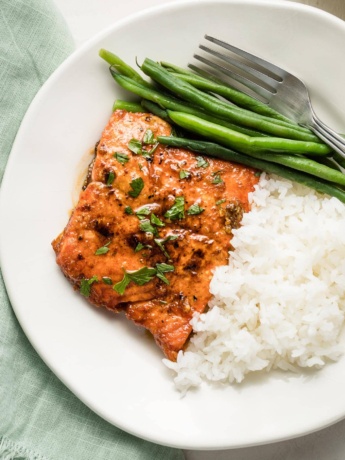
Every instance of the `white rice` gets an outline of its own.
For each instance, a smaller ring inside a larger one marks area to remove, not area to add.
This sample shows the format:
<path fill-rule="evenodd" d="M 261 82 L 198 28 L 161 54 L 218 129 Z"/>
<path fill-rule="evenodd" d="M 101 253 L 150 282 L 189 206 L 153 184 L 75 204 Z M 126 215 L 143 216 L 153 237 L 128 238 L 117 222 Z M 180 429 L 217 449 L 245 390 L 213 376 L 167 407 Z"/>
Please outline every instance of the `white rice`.
<path fill-rule="evenodd" d="M 176 372 L 174 382 L 179 390 L 183 391 L 204 381 L 226 383 L 241 382 L 249 372 L 276 369 L 296 371 L 300 368 L 320 368 L 328 362 L 338 360 L 344 350 L 339 341 L 344 322 L 345 308 L 345 206 L 335 198 L 320 195 L 308 188 L 276 177 L 262 174 L 259 184 L 250 196 L 251 212 L 244 215 L 241 227 L 235 231 L 232 241 L 233 250 L 228 266 L 217 267 L 209 288 L 213 296 L 208 313 L 195 315 L 192 321 L 194 334 L 186 351 L 179 353 L 176 364 L 164 359 L 165 364 Z"/>

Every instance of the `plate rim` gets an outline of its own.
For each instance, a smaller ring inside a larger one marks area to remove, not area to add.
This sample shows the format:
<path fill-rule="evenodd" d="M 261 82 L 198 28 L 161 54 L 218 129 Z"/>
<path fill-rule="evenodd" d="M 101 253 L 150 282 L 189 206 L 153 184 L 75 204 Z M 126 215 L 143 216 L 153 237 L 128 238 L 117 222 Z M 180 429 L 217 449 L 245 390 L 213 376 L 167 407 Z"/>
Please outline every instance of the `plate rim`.
<path fill-rule="evenodd" d="M 341 26 L 345 33 L 345 22 L 330 13 L 324 11 L 312 6 L 292 2 L 271 0 L 218 0 L 214 2 L 210 0 L 180 0 L 147 8 L 131 14 L 113 23 L 89 39 L 68 56 L 63 62 L 50 76 L 35 95 L 24 116 L 14 141 L 3 176 L 0 192 L 0 214 L 2 214 L 3 206 L 3 198 L 6 193 L 8 179 L 11 174 L 12 165 L 15 161 L 15 156 L 11 153 L 17 150 L 17 146 L 21 141 L 22 133 L 28 120 L 30 120 L 31 114 L 49 89 L 59 77 L 67 69 L 92 46 L 118 29 L 140 18 L 161 12 L 172 10 L 178 10 L 187 6 L 205 4 L 227 4 L 248 5 L 253 4 L 257 6 L 269 5 L 273 7 L 291 10 L 312 10 L 314 14 L 324 17 L 329 21 L 334 21 L 334 24 Z M 6 288 L 14 313 L 21 327 L 29 341 L 39 356 L 48 367 L 66 387 L 94 412 L 102 418 L 114 425 L 114 421 L 107 418 L 95 407 L 65 381 L 64 377 L 52 362 L 48 362 L 42 350 L 36 347 L 35 341 L 25 327 L 25 323 L 16 307 L 16 302 L 11 302 L 13 297 L 11 284 L 8 280 L 10 276 L 7 270 L 2 248 L 2 234 L 4 230 L 4 225 L 0 223 L 0 264 Z M 315 426 L 302 433 L 293 433 L 285 437 L 269 439 L 264 439 L 260 442 L 256 442 L 252 444 L 223 446 L 209 446 L 197 447 L 193 445 L 181 445 L 165 441 L 161 442 L 154 437 L 150 437 L 128 427 L 117 423 L 116 426 L 133 435 L 154 443 L 176 448 L 203 450 L 211 450 L 230 449 L 253 446 L 282 441 L 303 436 L 327 427 L 345 418 L 345 411 L 343 416 L 331 418 L 328 423 L 321 426 Z"/>

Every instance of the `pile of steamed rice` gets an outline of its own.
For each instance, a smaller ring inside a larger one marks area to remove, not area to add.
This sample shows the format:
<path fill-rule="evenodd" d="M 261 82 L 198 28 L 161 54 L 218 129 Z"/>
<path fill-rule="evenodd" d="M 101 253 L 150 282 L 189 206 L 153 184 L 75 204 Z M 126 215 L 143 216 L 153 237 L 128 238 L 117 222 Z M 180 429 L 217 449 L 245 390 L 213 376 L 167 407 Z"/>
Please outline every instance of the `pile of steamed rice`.
<path fill-rule="evenodd" d="M 241 382 L 248 373 L 276 369 L 296 371 L 301 368 L 320 368 L 328 362 L 338 360 L 344 350 L 340 340 L 345 314 L 345 205 L 336 199 L 319 194 L 308 188 L 276 177 L 263 174 L 254 192 L 250 194 L 251 212 L 244 215 L 241 227 L 234 231 L 232 242 L 233 250 L 230 255 L 229 265 L 218 267 L 215 271 L 210 287 L 213 296 L 208 312 L 194 316 L 192 323 L 194 332 L 187 350 L 179 353 L 176 363 L 165 360 L 165 364 L 176 372 L 174 379 L 177 388 L 183 391 L 204 381 L 226 383 Z"/>

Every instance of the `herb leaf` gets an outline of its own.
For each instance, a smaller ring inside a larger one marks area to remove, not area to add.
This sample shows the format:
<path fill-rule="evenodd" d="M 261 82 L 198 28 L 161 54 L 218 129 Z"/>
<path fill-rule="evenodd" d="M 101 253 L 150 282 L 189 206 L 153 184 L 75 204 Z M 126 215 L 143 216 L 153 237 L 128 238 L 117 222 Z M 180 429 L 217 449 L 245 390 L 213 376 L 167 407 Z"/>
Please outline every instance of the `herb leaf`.
<path fill-rule="evenodd" d="M 201 156 L 199 156 L 195 159 L 197 159 L 197 167 L 200 167 L 205 168 L 209 166 L 209 163 Z"/>
<path fill-rule="evenodd" d="M 117 152 L 113 155 L 119 163 L 123 165 L 127 162 L 129 161 L 129 159 L 128 155 L 124 153 Z"/>
<path fill-rule="evenodd" d="M 127 286 L 131 281 L 140 286 L 141 286 L 147 283 L 152 280 L 157 273 L 157 270 L 154 268 L 144 267 L 136 271 L 125 272 L 123 279 L 119 282 L 114 285 L 113 289 L 121 295 L 123 295 Z"/>
<path fill-rule="evenodd" d="M 197 215 L 203 212 L 204 210 L 204 208 L 201 208 L 198 204 L 194 204 L 188 209 L 187 214 L 190 215 Z"/>
<path fill-rule="evenodd" d="M 137 155 L 142 153 L 142 143 L 138 140 L 133 138 L 129 141 L 128 146 L 129 150 L 135 154 Z"/>
<path fill-rule="evenodd" d="M 143 249 L 150 249 L 153 247 L 150 245 L 145 245 L 140 242 L 139 242 L 136 247 L 135 250 L 135 252 L 138 252 Z"/>
<path fill-rule="evenodd" d="M 173 265 L 169 265 L 164 263 L 158 264 L 157 262 L 156 266 L 157 272 L 156 276 L 164 282 L 164 283 L 169 284 L 170 284 L 169 281 L 164 274 L 165 273 L 174 271 L 175 267 Z"/>
<path fill-rule="evenodd" d="M 159 144 L 160 143 L 156 143 L 149 151 L 145 150 L 142 151 L 142 154 L 146 159 L 151 157 L 152 153 L 153 154 L 157 148 Z"/>
<path fill-rule="evenodd" d="M 112 171 L 111 170 L 108 174 L 107 181 L 106 180 L 106 185 L 111 185 L 114 181 L 115 177 L 115 173 Z"/>
<path fill-rule="evenodd" d="M 165 256 L 169 259 L 170 259 L 170 256 L 166 249 L 164 245 L 166 242 L 175 240 L 179 237 L 176 235 L 170 235 L 163 239 L 154 239 L 154 241 L 161 250 Z"/>
<path fill-rule="evenodd" d="M 143 139 L 143 144 L 153 144 L 155 139 L 154 136 L 154 134 L 151 129 L 147 129 L 144 134 Z"/>
<path fill-rule="evenodd" d="M 151 222 L 152 224 L 157 226 L 160 227 L 164 227 L 165 225 L 165 223 L 160 220 L 153 212 L 151 215 Z"/>
<path fill-rule="evenodd" d="M 156 236 L 158 235 L 157 229 L 152 225 L 149 219 L 143 219 L 142 221 L 141 219 L 140 225 L 139 227 L 142 231 L 151 233 Z"/>
<path fill-rule="evenodd" d="M 107 242 L 104 246 L 97 249 L 95 253 L 95 255 L 101 255 L 105 254 L 109 251 L 109 247 L 108 247 L 110 243 L 110 242 L 111 241 Z"/>
<path fill-rule="evenodd" d="M 166 284 L 170 284 L 169 281 L 163 273 L 159 272 L 158 271 L 156 276 L 160 279 Z"/>
<path fill-rule="evenodd" d="M 93 276 L 93 277 L 89 279 L 85 279 L 85 278 L 81 280 L 80 291 L 81 294 L 86 297 L 90 297 L 89 296 L 91 292 L 91 286 L 94 282 L 98 281 L 98 277 L 97 276 Z"/>
<path fill-rule="evenodd" d="M 140 242 L 139 242 L 135 248 L 135 252 L 139 252 L 141 250 L 146 246 L 144 245 Z"/>
<path fill-rule="evenodd" d="M 214 177 L 212 181 L 213 184 L 219 184 L 224 182 L 221 177 L 220 174 L 221 173 L 218 173 L 214 174 Z"/>
<path fill-rule="evenodd" d="M 107 277 L 102 277 L 102 281 L 106 284 L 108 285 L 112 285 L 112 281 L 111 278 Z"/>
<path fill-rule="evenodd" d="M 127 215 L 131 215 L 134 214 L 134 213 L 131 207 L 130 206 L 126 206 L 124 211 Z"/>
<path fill-rule="evenodd" d="M 157 271 L 161 273 L 171 272 L 175 270 L 175 267 L 172 265 L 164 263 L 157 263 L 156 266 Z"/>
<path fill-rule="evenodd" d="M 185 170 L 181 169 L 183 170 L 180 170 L 179 174 L 179 178 L 182 179 L 183 179 L 187 178 L 191 176 L 191 173 L 189 171 Z"/>
<path fill-rule="evenodd" d="M 142 178 L 140 177 L 137 178 L 131 181 L 130 185 L 132 189 L 128 193 L 131 197 L 135 198 L 138 197 L 144 187 L 144 182 Z"/>
<path fill-rule="evenodd" d="M 126 288 L 130 282 L 131 281 L 127 274 L 128 273 L 125 273 L 123 279 L 119 282 L 114 285 L 113 288 L 118 294 L 123 295 L 125 291 Z"/>
<path fill-rule="evenodd" d="M 174 204 L 164 215 L 165 217 L 171 219 L 169 220 L 174 220 L 183 219 L 184 217 L 184 207 L 185 201 L 183 196 L 179 196 L 175 198 L 175 200 Z"/>
<path fill-rule="evenodd" d="M 140 218 L 140 216 L 145 216 L 149 215 L 151 211 L 150 208 L 146 207 L 143 207 L 141 208 L 134 213 Z"/>
<path fill-rule="evenodd" d="M 217 206 L 225 202 L 227 200 L 223 199 L 219 199 L 221 200 L 216 201 L 216 203 L 215 203 Z"/>
<path fill-rule="evenodd" d="M 145 284 L 152 280 L 155 275 L 156 275 L 157 271 L 155 268 L 144 267 L 134 272 L 127 272 L 127 275 L 130 279 L 132 281 L 136 284 L 140 286 Z"/>

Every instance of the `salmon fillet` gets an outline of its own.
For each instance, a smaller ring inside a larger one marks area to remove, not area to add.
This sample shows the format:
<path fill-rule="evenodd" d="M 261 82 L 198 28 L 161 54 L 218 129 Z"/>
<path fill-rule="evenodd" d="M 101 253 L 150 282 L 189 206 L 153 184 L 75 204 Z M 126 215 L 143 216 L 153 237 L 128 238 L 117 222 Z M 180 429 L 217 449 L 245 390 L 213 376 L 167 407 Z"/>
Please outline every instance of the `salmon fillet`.
<path fill-rule="evenodd" d="M 215 267 L 228 262 L 232 229 L 239 226 L 243 213 L 249 210 L 248 197 L 258 180 L 253 169 L 236 164 L 202 156 L 183 149 L 172 148 L 157 144 L 155 138 L 160 135 L 168 135 L 172 132 L 169 124 L 155 116 L 145 113 L 131 113 L 117 109 L 112 115 L 97 146 L 96 153 L 87 182 L 64 230 L 52 243 L 57 263 L 66 277 L 93 305 L 117 312 L 124 312 L 127 318 L 150 331 L 168 359 L 176 360 L 178 351 L 183 349 L 192 331 L 190 321 L 194 312 L 204 312 L 210 299 L 209 285 Z"/>

